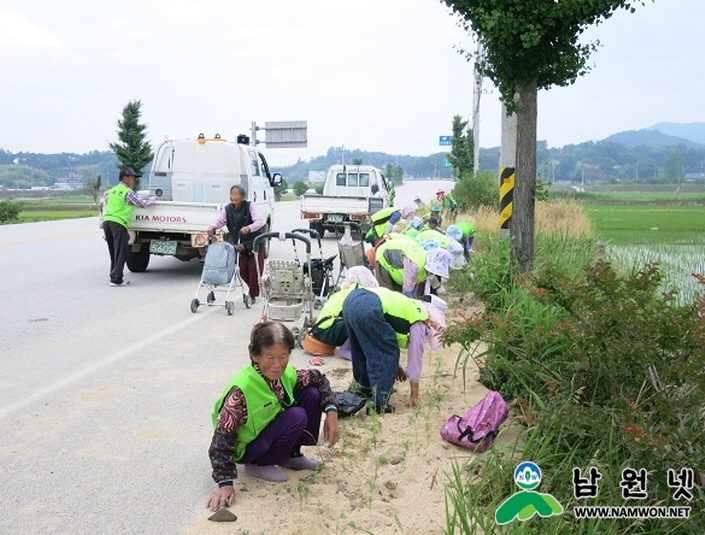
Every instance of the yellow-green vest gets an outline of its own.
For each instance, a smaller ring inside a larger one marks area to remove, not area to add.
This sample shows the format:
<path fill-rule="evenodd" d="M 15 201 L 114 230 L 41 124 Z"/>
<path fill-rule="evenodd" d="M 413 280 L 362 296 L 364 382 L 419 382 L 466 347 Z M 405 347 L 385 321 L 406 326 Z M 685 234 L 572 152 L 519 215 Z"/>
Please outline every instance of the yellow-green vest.
<path fill-rule="evenodd" d="M 372 229 L 375 233 L 378 238 L 384 237 L 385 233 L 387 224 L 389 220 L 394 213 L 399 211 L 399 209 L 392 207 L 387 207 L 380 210 L 371 216 L 372 225 Z"/>
<path fill-rule="evenodd" d="M 438 243 L 441 248 L 447 249 L 453 239 L 449 237 L 436 230 L 430 228 L 426 230 L 423 230 L 416 235 L 415 238 L 420 241 L 428 240 L 432 240 Z"/>
<path fill-rule="evenodd" d="M 394 328 L 398 344 L 400 348 L 407 348 L 409 343 L 410 327 L 413 323 L 420 321 L 427 321 L 428 315 L 420 301 L 407 297 L 400 293 L 381 287 L 376 288 L 367 289 L 379 296 L 386 321 Z"/>
<path fill-rule="evenodd" d="M 390 275 L 393 281 L 400 285 L 403 285 L 403 257 L 407 257 L 419 268 L 416 281 L 418 283 L 425 281 L 428 275 L 425 270 L 426 256 L 426 252 L 421 244 L 414 239 L 404 235 L 395 235 L 377 247 L 376 253 L 376 260 Z"/>
<path fill-rule="evenodd" d="M 475 232 L 475 228 L 471 223 L 464 221 L 459 222 L 453 223 L 460 228 L 462 233 L 463 233 L 462 238 L 465 242 L 469 237 L 474 236 Z"/>
<path fill-rule="evenodd" d="M 234 446 L 234 452 L 233 459 L 237 461 L 243 456 L 247 445 L 259 435 L 262 431 L 277 415 L 294 402 L 293 389 L 297 379 L 296 370 L 288 364 L 281 379 L 285 392 L 285 399 L 280 401 L 270 388 L 266 381 L 250 363 L 234 376 L 215 405 L 212 414 L 212 423 L 215 428 L 226 397 L 235 385 L 243 392 L 247 408 L 247 419 L 237 431 L 237 440 Z"/>
<path fill-rule="evenodd" d="M 105 213 L 103 219 L 107 221 L 117 222 L 129 230 L 130 223 L 130 219 L 135 207 L 126 203 L 126 196 L 131 191 L 128 186 L 121 182 L 109 190 L 105 207 Z"/>
<path fill-rule="evenodd" d="M 331 326 L 335 318 L 340 316 L 341 314 L 343 303 L 345 299 L 353 289 L 357 288 L 359 285 L 355 283 L 330 295 L 318 315 L 315 324 L 316 327 L 323 330 Z"/>

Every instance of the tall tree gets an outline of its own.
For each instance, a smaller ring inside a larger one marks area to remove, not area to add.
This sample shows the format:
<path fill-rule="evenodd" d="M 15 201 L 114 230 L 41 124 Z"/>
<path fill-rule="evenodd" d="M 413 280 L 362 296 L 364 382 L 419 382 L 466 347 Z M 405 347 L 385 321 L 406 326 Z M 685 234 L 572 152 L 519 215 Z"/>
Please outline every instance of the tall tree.
<path fill-rule="evenodd" d="M 451 143 L 451 152 L 447 154 L 447 158 L 451 165 L 456 171 L 456 176 L 461 180 L 465 174 L 473 172 L 474 168 L 474 143 L 473 132 L 471 128 L 467 127 L 468 122 L 463 120 L 461 116 L 457 115 L 453 117 L 452 128 L 453 137 Z"/>
<path fill-rule="evenodd" d="M 646 0 L 540 0 L 528 1 L 506 0 L 441 0 L 462 18 L 461 25 L 468 31 L 474 32 L 484 48 L 484 55 L 476 60 L 481 73 L 486 76 L 497 86 L 508 113 L 517 113 L 516 168 L 516 179 L 513 197 L 513 213 L 510 231 L 511 241 L 511 265 L 513 271 L 524 272 L 533 270 L 534 248 L 534 193 L 536 182 L 537 159 L 536 155 L 537 95 L 539 89 L 570 85 L 589 70 L 588 59 L 599 43 L 579 44 L 578 39 L 588 26 L 601 23 L 621 8 L 634 12 L 636 4 L 644 5 Z M 472 58 L 472 53 L 467 53 L 468 59 Z"/>
<path fill-rule="evenodd" d="M 122 110 L 122 118 L 117 121 L 118 128 L 117 133 L 119 142 L 109 143 L 110 149 L 114 151 L 119 161 L 118 168 L 130 167 L 139 172 L 152 160 L 153 156 L 151 145 L 146 139 L 146 125 L 140 123 L 141 109 L 141 101 L 136 100 L 128 103 Z M 140 190 L 141 181 L 138 176 L 135 181 L 134 189 Z"/>

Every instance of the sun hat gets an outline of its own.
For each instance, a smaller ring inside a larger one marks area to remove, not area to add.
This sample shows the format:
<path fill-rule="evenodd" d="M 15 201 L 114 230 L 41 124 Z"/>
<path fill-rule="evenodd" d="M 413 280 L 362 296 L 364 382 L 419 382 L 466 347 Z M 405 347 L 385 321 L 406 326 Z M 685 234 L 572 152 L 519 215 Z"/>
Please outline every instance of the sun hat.
<path fill-rule="evenodd" d="M 415 218 L 411 219 L 409 224 L 415 229 L 418 230 L 423 226 L 424 222 L 422 218 L 418 217 L 413 217 Z"/>
<path fill-rule="evenodd" d="M 447 250 L 440 248 L 433 248 L 427 252 L 426 260 L 424 268 L 427 272 L 431 273 L 443 278 L 448 279 L 449 277 L 449 268 L 451 261 L 451 255 Z"/>
<path fill-rule="evenodd" d="M 402 207 L 401 212 L 403 218 L 405 219 L 409 219 L 413 216 L 415 215 L 415 209 L 416 208 L 411 205 L 406 205 Z"/>
<path fill-rule="evenodd" d="M 415 201 L 413 202 L 420 201 L 421 199 L 419 195 L 416 195 L 413 200 Z"/>
<path fill-rule="evenodd" d="M 452 238 L 458 242 L 461 242 L 463 233 L 459 226 L 452 224 L 446 230 L 446 235 Z"/>
<path fill-rule="evenodd" d="M 465 265 L 464 250 L 463 246 L 459 242 L 453 241 L 448 245 L 447 249 L 451 256 L 450 268 L 454 270 L 459 270 Z"/>
<path fill-rule="evenodd" d="M 438 188 L 439 189 L 435 192 L 438 194 L 443 193 L 445 193 L 445 190 L 442 188 Z"/>

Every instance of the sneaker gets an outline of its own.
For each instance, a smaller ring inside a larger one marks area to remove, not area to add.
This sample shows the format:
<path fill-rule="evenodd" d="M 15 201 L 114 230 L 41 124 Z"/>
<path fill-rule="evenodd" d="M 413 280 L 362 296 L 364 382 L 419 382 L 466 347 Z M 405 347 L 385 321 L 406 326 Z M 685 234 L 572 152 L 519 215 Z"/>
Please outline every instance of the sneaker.
<path fill-rule="evenodd" d="M 111 282 L 110 285 L 112 287 L 124 287 L 130 285 L 130 281 L 124 281 L 120 283 Z"/>
<path fill-rule="evenodd" d="M 284 482 L 288 480 L 288 475 L 274 465 L 263 465 L 245 464 L 244 467 L 245 472 L 250 476 L 256 478 L 274 482 Z"/>

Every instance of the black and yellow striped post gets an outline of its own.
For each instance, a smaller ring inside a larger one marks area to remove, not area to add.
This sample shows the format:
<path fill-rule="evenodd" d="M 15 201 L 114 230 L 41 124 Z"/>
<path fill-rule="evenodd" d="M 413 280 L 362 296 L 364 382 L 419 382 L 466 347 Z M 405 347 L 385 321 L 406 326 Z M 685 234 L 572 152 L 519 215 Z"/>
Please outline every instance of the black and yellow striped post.
<path fill-rule="evenodd" d="M 513 195 L 515 183 L 515 167 L 506 167 L 501 170 L 500 181 L 500 234 L 504 236 L 507 234 L 510 228 L 513 205 Z"/>

